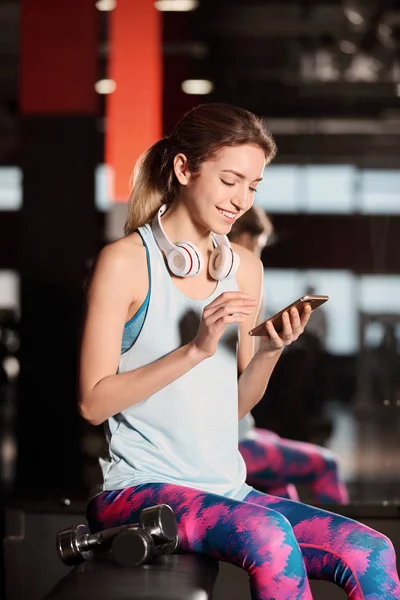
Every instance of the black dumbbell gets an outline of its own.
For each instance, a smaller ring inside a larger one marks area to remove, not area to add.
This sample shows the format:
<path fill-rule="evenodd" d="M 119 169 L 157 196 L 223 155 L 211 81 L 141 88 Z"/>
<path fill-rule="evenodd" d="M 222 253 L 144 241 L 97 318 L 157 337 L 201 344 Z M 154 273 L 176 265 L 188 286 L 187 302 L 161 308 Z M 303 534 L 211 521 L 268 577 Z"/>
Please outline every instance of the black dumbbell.
<path fill-rule="evenodd" d="M 143 528 L 133 529 L 127 530 L 117 535 L 112 541 L 109 550 L 110 554 L 116 562 L 122 566 L 127 567 L 139 566 L 139 565 L 150 562 L 154 556 L 164 554 L 173 554 L 178 549 L 178 536 L 171 542 L 159 544 L 155 543 L 153 536 L 149 534 L 147 530 Z"/>
<path fill-rule="evenodd" d="M 177 526 L 174 513 L 168 505 L 163 504 L 141 510 L 139 524 L 129 524 L 103 530 L 92 535 L 86 525 L 79 525 L 61 530 L 57 535 L 57 549 L 59 556 L 64 563 L 69 566 L 78 564 L 84 560 L 91 560 L 96 553 L 105 556 L 110 553 L 114 557 L 113 546 L 113 541 L 122 534 L 133 533 L 128 544 L 123 539 L 115 546 L 118 560 L 122 564 L 126 562 L 122 555 L 121 548 L 129 546 L 136 548 L 136 552 L 133 564 L 144 556 L 142 562 L 164 546 L 168 546 L 170 552 L 173 545 L 177 546 Z"/>
<path fill-rule="evenodd" d="M 140 523 L 141 527 L 135 529 L 133 528 L 126 529 L 118 534 L 112 541 L 109 548 L 109 552 L 117 563 L 126 567 L 138 566 L 143 563 L 150 562 L 155 555 L 168 554 L 172 554 L 178 549 L 178 543 L 177 526 L 175 516 L 172 510 L 167 505 L 163 505 L 163 511 L 155 512 L 153 508 L 143 509 L 140 516 Z"/>

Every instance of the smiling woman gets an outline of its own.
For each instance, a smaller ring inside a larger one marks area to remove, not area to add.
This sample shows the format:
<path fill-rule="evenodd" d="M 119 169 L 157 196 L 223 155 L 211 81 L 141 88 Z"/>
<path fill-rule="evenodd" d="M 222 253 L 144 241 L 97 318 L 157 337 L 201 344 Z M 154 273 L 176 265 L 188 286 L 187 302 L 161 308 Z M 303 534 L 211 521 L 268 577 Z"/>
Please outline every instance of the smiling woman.
<path fill-rule="evenodd" d="M 255 352 L 253 338 L 246 333 L 255 325 L 262 291 L 262 263 L 250 250 L 230 243 L 227 237 L 233 222 L 251 207 L 261 174 L 275 154 L 275 144 L 264 122 L 248 111 L 227 105 L 208 104 L 196 107 L 179 122 L 172 133 L 149 148 L 135 170 L 125 237 L 102 249 L 90 285 L 81 352 L 80 407 L 82 415 L 93 424 L 105 422 L 109 452 L 101 463 L 104 479 L 102 492 L 89 501 L 88 518 L 92 531 L 123 523 L 137 523 L 141 508 L 165 502 L 176 512 L 181 550 L 208 554 L 244 567 L 249 572 L 252 600 L 312 599 L 307 576 L 334 581 L 340 572 L 339 583 L 353 600 L 368 598 L 400 599 L 400 589 L 391 541 L 356 522 L 310 507 L 257 492 L 245 483 L 246 468 L 238 449 L 238 422 L 261 398 L 281 351 L 302 333 L 311 312 L 285 314 L 282 334 L 270 329 Z"/>
<path fill-rule="evenodd" d="M 196 174 L 190 170 L 188 158 L 182 153 L 177 154 L 174 158 L 173 164 L 177 179 L 181 185 L 176 198 L 165 217 L 167 223 L 179 207 L 180 213 L 185 206 L 185 211 L 195 225 L 198 230 L 195 242 L 206 249 L 210 231 L 223 235 L 229 233 L 231 225 L 252 205 L 256 190 L 255 185 L 260 181 L 265 164 L 265 155 L 262 148 L 247 144 L 245 145 L 219 148 L 213 156 L 203 163 L 201 168 Z M 216 220 L 215 208 L 223 218 Z M 172 232 L 176 239 L 177 232 Z"/>
<path fill-rule="evenodd" d="M 194 180 L 199 174 L 200 167 L 217 157 L 217 169 L 214 163 L 214 175 L 220 178 L 220 183 L 235 187 L 237 181 L 248 178 L 248 185 L 260 180 L 263 169 L 274 157 L 276 152 L 275 143 L 265 124 L 249 112 L 239 108 L 223 104 L 204 104 L 185 115 L 175 127 L 171 135 L 160 140 L 146 151 L 138 162 L 134 171 L 125 233 L 131 233 L 138 227 L 150 221 L 161 204 L 172 202 L 181 191 L 182 181 L 175 176 L 174 165 L 178 154 L 184 157 L 184 165 Z M 218 155 L 220 150 L 227 151 L 233 149 L 240 151 L 232 165 L 227 158 L 223 166 Z M 252 164 L 253 156 L 249 157 L 243 150 L 242 146 L 251 146 L 262 158 L 262 166 Z M 250 171 L 246 173 L 244 169 L 244 163 Z M 158 172 L 158 177 L 154 177 L 154 172 Z M 155 166 L 159 171 L 154 171 Z"/>

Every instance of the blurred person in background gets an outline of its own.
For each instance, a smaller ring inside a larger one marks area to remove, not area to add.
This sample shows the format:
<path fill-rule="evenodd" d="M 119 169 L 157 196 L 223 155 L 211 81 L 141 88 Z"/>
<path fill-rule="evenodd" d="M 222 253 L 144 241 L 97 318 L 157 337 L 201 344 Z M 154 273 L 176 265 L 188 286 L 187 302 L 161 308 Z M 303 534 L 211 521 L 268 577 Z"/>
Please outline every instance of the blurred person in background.
<path fill-rule="evenodd" d="M 141 509 L 166 502 L 175 512 L 181 551 L 198 552 L 240 566 L 249 572 L 252 600 L 312 600 L 308 577 L 336 582 L 354 600 L 377 599 L 400 600 L 400 588 L 393 546 L 388 538 L 359 523 L 312 506 L 265 494 L 245 484 L 246 468 L 238 447 L 238 423 L 261 398 L 282 350 L 301 335 L 310 315 L 309 305 L 300 315 L 295 309 L 283 315 L 284 326 L 280 336 L 269 323 L 256 351 L 249 331 L 255 324 L 261 298 L 263 270 L 261 260 L 243 246 L 231 245 L 227 237 L 233 223 L 251 207 L 259 180 L 275 153 L 275 143 L 263 120 L 246 110 L 225 104 L 205 104 L 195 107 L 178 122 L 172 133 L 151 146 L 137 164 L 124 237 L 105 247 L 99 255 L 89 287 L 81 350 L 79 407 L 83 417 L 94 425 L 106 424 L 109 455 L 102 461 L 103 479 L 102 491 L 90 499 L 86 513 L 91 531 L 139 521 Z M 235 333 L 239 342 L 237 356 L 226 341 Z"/>
<path fill-rule="evenodd" d="M 396 323 L 394 322 L 382 323 L 383 334 L 380 343 L 375 347 L 368 350 L 367 359 L 367 367 L 369 371 L 370 391 L 375 405 L 380 406 L 383 401 L 393 406 L 400 402 L 400 359 L 399 342 L 396 330 Z M 400 325 L 400 319 L 398 316 L 398 322 Z"/>
<path fill-rule="evenodd" d="M 309 443 L 284 439 L 272 431 L 255 427 L 255 421 L 250 412 L 239 422 L 239 450 L 245 461 L 247 470 L 247 483 L 268 494 L 299 500 L 295 484 L 310 484 L 314 503 L 346 504 L 348 500 L 347 490 L 339 475 L 337 460 L 333 453 L 325 448 Z M 273 226 L 269 218 L 260 207 L 253 205 L 243 216 L 235 221 L 228 236 L 230 241 L 245 247 L 259 257 L 273 231 Z M 261 302 L 259 322 L 265 320 L 263 302 Z M 315 294 L 315 289 L 307 290 L 307 294 Z M 296 403 L 296 396 L 292 399 Z"/>

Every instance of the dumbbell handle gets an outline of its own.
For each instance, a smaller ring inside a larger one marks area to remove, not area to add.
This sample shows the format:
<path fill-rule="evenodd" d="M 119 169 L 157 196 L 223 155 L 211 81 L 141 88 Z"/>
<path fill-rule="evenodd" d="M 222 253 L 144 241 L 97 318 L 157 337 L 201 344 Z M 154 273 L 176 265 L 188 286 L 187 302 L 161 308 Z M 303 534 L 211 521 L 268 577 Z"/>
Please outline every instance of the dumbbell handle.
<path fill-rule="evenodd" d="M 150 532 L 156 545 L 174 541 L 177 534 L 177 529 L 175 516 L 171 508 L 166 505 L 158 505 L 158 506 L 146 508 L 141 511 L 139 524 L 130 524 L 103 530 L 95 534 L 88 534 L 84 536 L 82 549 L 84 550 L 112 540 L 121 533 L 132 529 L 145 528 Z"/>
<path fill-rule="evenodd" d="M 175 540 L 160 545 L 156 545 L 155 549 L 155 553 L 156 555 L 167 554 L 172 554 L 176 552 L 178 550 L 179 546 L 179 539 L 177 535 L 175 539 Z"/>
<path fill-rule="evenodd" d="M 139 524 L 132 524 L 126 525 L 124 525 L 102 530 L 94 534 L 86 533 L 78 542 L 79 550 L 84 551 L 88 550 L 112 540 L 118 535 L 123 532 L 140 528 Z"/>
<path fill-rule="evenodd" d="M 76 564 L 83 559 L 90 560 L 93 556 L 93 550 L 99 550 L 101 546 L 107 547 L 117 537 L 122 533 L 141 529 L 151 536 L 152 542 L 156 547 L 169 542 L 174 542 L 177 537 L 177 526 L 175 516 L 171 508 L 167 505 L 157 505 L 142 510 L 140 516 L 140 523 L 128 524 L 102 530 L 96 533 L 91 533 L 86 525 L 77 525 L 76 527 L 64 529 L 58 532 L 57 537 L 57 551 L 62 561 L 66 564 Z"/>

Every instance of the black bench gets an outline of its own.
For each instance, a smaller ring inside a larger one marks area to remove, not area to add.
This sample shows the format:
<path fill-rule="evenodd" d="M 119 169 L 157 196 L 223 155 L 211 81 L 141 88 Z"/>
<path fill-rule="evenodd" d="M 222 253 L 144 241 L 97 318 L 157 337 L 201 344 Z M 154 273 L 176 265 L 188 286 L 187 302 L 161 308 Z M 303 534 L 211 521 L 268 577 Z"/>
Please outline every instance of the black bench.
<path fill-rule="evenodd" d="M 218 574 L 218 562 L 202 555 L 186 554 L 159 556 L 150 564 L 126 569 L 108 561 L 87 561 L 73 568 L 65 566 L 58 557 L 56 550 L 56 535 L 59 530 L 80 523 L 85 523 L 84 504 L 71 502 L 71 506 L 49 502 L 34 502 L 14 501 L 2 510 L 1 518 L 3 533 L 3 559 L 1 563 L 0 582 L 4 584 L 5 600 L 86 600 L 92 598 L 99 600 L 209 600 Z"/>
<path fill-rule="evenodd" d="M 72 569 L 70 573 L 58 583 L 46 598 L 46 600 L 195 600 L 211 599 L 213 589 L 218 573 L 218 562 L 205 556 L 188 554 L 159 556 L 149 564 L 131 568 L 124 568 L 114 563 L 96 560 L 83 563 Z"/>
<path fill-rule="evenodd" d="M 213 591 L 218 566 L 216 562 L 203 556 L 186 554 L 158 557 L 156 563 L 136 568 L 136 572 L 123 571 L 119 565 L 86 563 L 72 569 L 64 566 L 56 554 L 55 541 L 58 530 L 85 521 L 84 513 L 85 505 L 72 502 L 70 507 L 53 502 L 18 502 L 14 501 L 0 511 L 0 527 L 3 539 L 0 566 L 0 598 L 4 592 L 5 600 L 79 599 L 78 593 L 84 590 L 84 598 L 107 599 L 106 593 L 112 588 L 112 593 L 109 597 L 114 599 L 179 600 L 210 600 L 214 591 L 214 600 L 250 600 L 249 586 L 246 571 L 225 563 L 219 563 L 219 574 Z M 397 550 L 398 562 L 400 558 L 400 506 L 385 506 L 351 505 L 344 507 L 326 507 L 344 515 L 358 520 L 390 537 Z M 331 583 L 311 582 L 313 598 L 327 600 L 344 600 L 344 593 Z"/>

